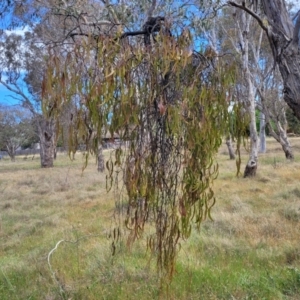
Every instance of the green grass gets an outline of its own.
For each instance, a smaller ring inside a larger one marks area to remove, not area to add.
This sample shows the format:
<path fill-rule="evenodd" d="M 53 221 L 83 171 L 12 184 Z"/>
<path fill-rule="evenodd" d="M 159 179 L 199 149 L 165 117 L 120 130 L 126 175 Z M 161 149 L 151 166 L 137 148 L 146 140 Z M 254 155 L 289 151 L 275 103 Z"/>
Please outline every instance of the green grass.
<path fill-rule="evenodd" d="M 55 162 L 55 167 L 49 170 L 41 169 L 38 158 L 24 160 L 18 157 L 14 164 L 7 159 L 0 161 L 0 299 L 153 299 L 300 299 L 300 171 L 300 157 L 297 152 L 295 162 L 286 162 L 280 148 L 275 142 L 268 140 L 268 152 L 260 157 L 257 177 L 252 179 L 235 178 L 235 162 L 228 160 L 224 146 L 219 153 L 220 177 L 213 183 L 217 201 L 212 213 L 214 221 L 206 220 L 198 233 L 195 229 L 189 240 L 181 242 L 174 278 L 170 285 L 162 285 L 155 270 L 155 261 L 146 250 L 144 240 L 137 241 L 130 250 L 123 244 L 119 244 L 115 256 L 111 256 L 109 233 L 114 224 L 114 202 L 113 193 L 107 194 L 105 190 L 105 174 L 99 174 L 92 158 L 86 170 L 82 174 L 83 156 L 77 153 L 76 160 L 71 162 L 66 155 L 60 154 Z M 48 263 L 48 255 L 60 240 L 64 239 L 50 255 L 51 270 Z M 292 143 L 298 150 L 300 139 L 293 139 Z M 247 161 L 247 154 L 243 153 L 243 168 Z"/>

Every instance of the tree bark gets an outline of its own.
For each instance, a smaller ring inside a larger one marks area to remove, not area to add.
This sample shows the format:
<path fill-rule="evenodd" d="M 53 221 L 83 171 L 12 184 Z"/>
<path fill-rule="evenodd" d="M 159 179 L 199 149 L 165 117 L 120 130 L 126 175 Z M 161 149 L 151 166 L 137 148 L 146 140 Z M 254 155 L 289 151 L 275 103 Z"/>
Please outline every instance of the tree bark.
<path fill-rule="evenodd" d="M 54 156 L 55 146 L 55 123 L 53 119 L 45 120 L 42 116 L 38 121 L 38 131 L 40 142 L 40 150 L 41 166 L 42 168 L 46 168 L 53 167 Z"/>

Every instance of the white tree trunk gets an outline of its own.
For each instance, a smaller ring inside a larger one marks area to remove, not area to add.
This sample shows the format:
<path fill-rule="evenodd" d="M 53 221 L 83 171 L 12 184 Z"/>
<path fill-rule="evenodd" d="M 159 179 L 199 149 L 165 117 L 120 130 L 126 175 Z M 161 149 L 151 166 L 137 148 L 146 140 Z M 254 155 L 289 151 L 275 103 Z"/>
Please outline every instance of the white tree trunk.
<path fill-rule="evenodd" d="M 280 143 L 285 154 L 286 159 L 293 160 L 294 158 L 294 156 L 291 145 L 288 139 L 286 130 L 281 126 L 280 122 L 277 122 L 276 127 L 277 130 L 276 131 L 269 125 L 270 134 L 276 141 Z"/>
<path fill-rule="evenodd" d="M 256 126 L 255 102 L 255 100 L 253 90 L 253 85 L 250 77 L 250 73 L 249 73 L 245 76 L 248 77 L 248 98 L 249 104 L 248 109 L 247 107 L 250 117 L 250 123 L 249 127 L 250 131 L 250 152 L 249 159 L 244 172 L 244 177 L 252 177 L 256 175 L 256 173 L 258 162 L 258 138 Z"/>
<path fill-rule="evenodd" d="M 249 159 L 244 172 L 244 177 L 251 177 L 256 175 L 257 166 L 258 162 L 258 138 L 256 125 L 255 102 L 254 84 L 253 83 L 250 69 L 249 68 L 249 45 L 250 25 L 252 20 L 251 16 L 240 10 L 238 16 L 237 29 L 238 27 L 238 41 L 240 45 L 241 64 L 242 64 L 245 93 L 246 99 L 245 103 L 245 107 L 250 117 L 250 123 L 249 127 L 250 133 L 250 152 Z"/>
<path fill-rule="evenodd" d="M 235 155 L 232 144 L 232 140 L 229 134 L 226 139 L 226 144 L 228 149 L 229 157 L 232 161 L 233 160 L 235 159 Z"/>

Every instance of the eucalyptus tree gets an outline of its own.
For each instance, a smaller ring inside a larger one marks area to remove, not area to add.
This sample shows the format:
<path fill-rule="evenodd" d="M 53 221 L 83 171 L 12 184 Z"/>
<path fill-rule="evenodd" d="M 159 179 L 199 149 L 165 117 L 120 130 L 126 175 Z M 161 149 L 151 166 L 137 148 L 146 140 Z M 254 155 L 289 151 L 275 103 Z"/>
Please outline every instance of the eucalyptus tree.
<path fill-rule="evenodd" d="M 266 34 L 271 48 L 274 60 L 274 65 L 278 65 L 283 81 L 283 97 L 286 102 L 300 120 L 300 60 L 299 41 L 300 19 L 299 10 L 293 17 L 289 14 L 285 0 L 275 0 L 271 1 L 267 0 L 255 0 L 249 5 L 250 1 L 227 1 L 231 5 L 237 7 L 249 14 L 255 19 Z M 255 12 L 257 12 L 256 8 L 261 6 L 264 12 L 264 16 L 260 16 Z"/>
<path fill-rule="evenodd" d="M 260 137 L 260 147 L 264 149 L 265 134 L 264 127 L 267 126 L 269 130 L 269 134 L 281 145 L 287 159 L 293 159 L 293 154 L 291 146 L 287 136 L 286 127 L 287 129 L 287 123 L 285 115 L 285 105 L 282 100 L 282 94 L 283 84 L 282 79 L 278 76 L 278 72 L 277 68 L 274 68 L 274 62 L 272 58 L 272 52 L 269 45 L 266 33 L 264 31 L 258 24 L 254 23 L 252 27 L 251 33 L 246 36 L 249 41 L 251 58 L 250 68 L 256 92 L 256 98 L 261 100 L 257 102 L 256 108 L 260 111 L 260 120 L 261 124 Z M 256 16 L 262 16 L 262 11 L 260 7 L 256 7 Z"/>
<path fill-rule="evenodd" d="M 235 60 L 239 63 L 241 75 L 236 82 L 236 90 L 235 95 L 247 110 L 250 117 L 250 147 L 251 151 L 250 159 L 246 167 L 244 175 L 248 174 L 253 176 L 255 173 L 248 173 L 249 163 L 255 166 L 254 159 L 258 154 L 258 146 L 265 148 L 265 131 L 264 129 L 266 125 L 270 128 L 269 132 L 281 145 L 287 158 L 293 158 L 290 145 L 286 135 L 284 110 L 280 98 L 280 80 L 275 76 L 279 93 L 277 97 L 272 98 L 273 103 L 270 105 L 270 97 L 267 96 L 269 92 L 274 87 L 269 83 L 274 81 L 273 62 L 271 59 L 270 50 L 266 34 L 252 18 L 252 17 L 242 10 L 224 8 L 223 15 L 218 20 L 218 40 L 223 52 L 230 53 Z M 260 109 L 261 117 L 260 143 L 258 143 L 257 129 L 255 129 L 257 116 L 256 115 L 257 109 Z M 255 9 L 257 15 L 261 15 L 262 12 L 259 7 Z M 266 105 L 264 100 L 268 99 L 268 105 Z M 267 121 L 265 125 L 263 123 L 264 119 Z M 249 92 L 250 87 L 252 91 Z"/>
<path fill-rule="evenodd" d="M 285 155 L 286 159 L 293 160 L 294 156 L 291 144 L 287 135 L 287 131 L 288 125 L 286 117 L 286 112 L 287 106 L 283 99 L 282 94 L 282 79 L 279 75 L 278 69 L 271 73 L 272 76 L 268 76 L 257 90 L 260 101 L 257 107 L 262 112 L 264 112 L 265 121 L 268 128 L 269 135 L 271 135 L 281 146 Z"/>
<path fill-rule="evenodd" d="M 43 106 L 43 100 L 41 97 L 41 86 L 43 73 L 45 50 L 34 42 L 35 36 L 35 32 L 26 32 L 24 36 L 11 33 L 4 33 L 0 42 L 0 47 L 3 54 L 0 59 L 2 71 L 2 75 L 0 79 L 0 83 L 13 93 L 15 100 L 32 114 L 38 128 L 40 144 L 41 167 L 52 167 L 55 147 L 55 120 L 52 115 L 52 111 L 50 107 Z"/>
<path fill-rule="evenodd" d="M 11 16 L 3 27 L 7 29 L 15 29 L 22 25 L 26 32 L 22 35 L 3 30 L 0 43 L 1 51 L 3 54 L 0 58 L 0 62 L 2 69 L 2 76 L 0 79 L 0 83 L 14 94 L 13 98 L 32 113 L 35 121 L 39 130 L 41 165 L 43 167 L 52 167 L 55 154 L 57 140 L 60 129 L 60 122 L 63 120 L 58 116 L 63 113 L 66 115 L 66 107 L 63 105 L 55 110 L 53 106 L 44 103 L 43 94 L 43 79 L 46 62 L 49 57 L 48 51 L 50 48 L 63 55 L 70 47 L 62 42 L 65 38 L 67 34 L 64 30 L 72 29 L 73 22 L 62 25 L 63 21 L 59 9 L 63 10 L 63 12 L 71 15 L 74 10 L 75 20 L 77 11 L 73 6 L 79 2 L 79 8 L 86 7 L 85 13 L 89 13 L 92 9 L 90 1 L 77 1 L 64 5 L 66 1 L 26 1 L 8 1 L 2 10 Z M 70 111 L 67 118 L 70 123 L 71 118 L 74 114 Z M 70 145 L 73 152 L 77 145 Z M 68 123 L 66 119 L 61 123 Z M 55 97 L 61 97 L 58 93 Z M 55 105 L 55 101 L 51 104 Z"/>
<path fill-rule="evenodd" d="M 258 138 L 256 124 L 256 106 L 254 77 L 252 73 L 251 66 L 252 61 L 251 50 L 250 37 L 253 31 L 253 22 L 252 17 L 248 15 L 242 10 L 233 10 L 223 9 L 223 21 L 219 22 L 221 23 L 219 35 L 227 37 L 222 39 L 222 47 L 228 51 L 232 56 L 232 57 L 238 64 L 238 71 L 239 76 L 235 88 L 235 96 L 243 107 L 249 119 L 250 146 L 248 162 L 244 171 L 244 177 L 248 177 L 255 176 L 258 164 Z M 256 53 L 259 53 L 260 49 L 260 44 L 257 45 Z M 228 18 L 229 15 L 232 18 Z"/>
<path fill-rule="evenodd" d="M 21 107 L 12 106 L 8 106 L 0 105 L 0 146 L 1 150 L 7 151 L 11 161 L 15 161 L 16 151 L 25 143 L 30 140 L 35 136 L 35 132 L 31 117 L 26 110 Z"/>
<path fill-rule="evenodd" d="M 2 68 L 0 83 L 14 94 L 13 98 L 22 106 L 32 113 L 34 119 L 39 130 L 41 167 L 52 167 L 54 154 L 56 137 L 55 132 L 56 123 L 51 113 L 51 108 L 43 106 L 43 100 L 41 97 L 41 87 L 44 64 L 44 60 L 47 55 L 43 42 L 44 35 L 36 30 L 43 19 L 42 17 L 47 13 L 47 10 L 43 10 L 38 5 L 38 1 L 15 1 L 7 1 L 7 8 L 5 12 L 9 15 L 6 19 L 1 37 L 0 45 L 2 54 L 0 58 L 1 70 Z"/>
<path fill-rule="evenodd" d="M 251 32 L 246 36 L 249 41 L 249 66 L 255 90 L 255 108 L 260 112 L 259 116 L 260 120 L 260 140 L 259 147 L 261 153 L 266 151 L 265 129 L 267 126 L 269 134 L 281 145 L 287 159 L 293 159 L 293 154 L 291 146 L 287 136 L 287 123 L 285 115 L 286 106 L 282 99 L 282 91 L 283 83 L 281 78 L 278 73 L 278 68 L 274 69 L 274 65 L 266 34 L 264 32 L 258 24 L 253 23 Z M 261 10 L 257 9 L 257 14 L 261 14 Z"/>

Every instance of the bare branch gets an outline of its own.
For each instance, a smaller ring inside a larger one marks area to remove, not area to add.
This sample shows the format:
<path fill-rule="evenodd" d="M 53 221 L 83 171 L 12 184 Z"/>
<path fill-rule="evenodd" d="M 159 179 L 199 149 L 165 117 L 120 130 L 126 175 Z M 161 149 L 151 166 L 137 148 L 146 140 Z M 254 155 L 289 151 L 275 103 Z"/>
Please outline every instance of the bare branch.
<path fill-rule="evenodd" d="M 228 1 L 228 5 L 229 3 L 230 5 L 241 9 L 247 12 L 248 13 L 257 20 L 262 29 L 268 34 L 268 29 L 264 24 L 262 19 L 253 11 L 244 5 L 241 5 L 233 1 Z"/>
<path fill-rule="evenodd" d="M 127 32 L 123 33 L 119 38 L 116 39 L 122 39 L 127 37 L 130 36 L 144 35 L 147 34 L 147 31 L 143 30 L 145 31 L 139 31 Z"/>
<path fill-rule="evenodd" d="M 15 84 L 14 85 L 15 88 L 14 88 L 5 82 L 6 81 L 0 80 L 0 83 L 10 91 L 20 96 L 24 99 L 19 99 L 23 104 L 23 106 L 27 108 L 34 114 L 35 114 L 35 111 L 30 100 L 24 93 L 20 88 L 20 87 Z"/>

